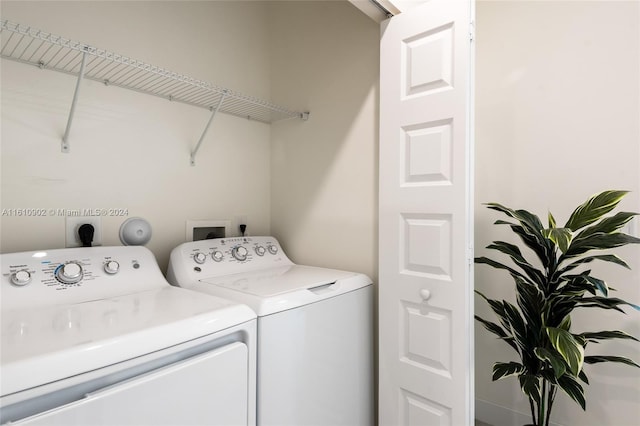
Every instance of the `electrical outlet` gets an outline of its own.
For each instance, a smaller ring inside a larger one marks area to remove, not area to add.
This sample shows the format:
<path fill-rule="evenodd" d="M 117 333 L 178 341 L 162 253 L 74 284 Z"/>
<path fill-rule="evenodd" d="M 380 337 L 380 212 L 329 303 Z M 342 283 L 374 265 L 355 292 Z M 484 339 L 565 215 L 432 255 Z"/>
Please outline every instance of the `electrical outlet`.
<path fill-rule="evenodd" d="M 78 234 L 78 230 L 82 224 L 91 224 L 94 228 L 94 236 L 92 244 L 94 246 L 98 246 L 102 245 L 102 241 L 101 216 L 66 216 L 66 247 L 81 247 L 82 243 Z"/>
<path fill-rule="evenodd" d="M 238 225 L 239 235 L 248 236 L 249 236 L 249 231 L 247 230 L 248 226 L 247 217 L 246 215 L 242 215 L 237 217 Z M 244 228 L 244 233 L 243 231 Z"/>

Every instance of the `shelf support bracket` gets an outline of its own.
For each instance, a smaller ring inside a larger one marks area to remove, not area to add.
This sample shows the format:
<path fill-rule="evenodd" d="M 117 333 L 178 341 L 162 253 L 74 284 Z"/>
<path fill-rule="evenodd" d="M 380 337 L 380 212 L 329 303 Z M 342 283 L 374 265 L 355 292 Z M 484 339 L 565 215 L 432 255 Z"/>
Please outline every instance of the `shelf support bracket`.
<path fill-rule="evenodd" d="M 64 135 L 62 139 L 61 151 L 64 153 L 68 153 L 70 151 L 69 142 L 69 135 L 72 123 L 76 105 L 79 94 L 81 83 L 84 77 L 86 62 L 87 53 L 86 46 L 82 56 L 81 66 L 77 81 L 74 94 L 70 110 L 66 128 Z"/>
<path fill-rule="evenodd" d="M 201 145 L 208 130 L 212 123 L 215 116 L 219 110 L 224 100 L 227 95 L 227 91 L 224 90 L 215 109 L 211 109 L 212 113 L 198 142 L 195 147 L 191 153 L 190 160 L 190 165 L 195 167 L 195 158 L 198 151 Z"/>

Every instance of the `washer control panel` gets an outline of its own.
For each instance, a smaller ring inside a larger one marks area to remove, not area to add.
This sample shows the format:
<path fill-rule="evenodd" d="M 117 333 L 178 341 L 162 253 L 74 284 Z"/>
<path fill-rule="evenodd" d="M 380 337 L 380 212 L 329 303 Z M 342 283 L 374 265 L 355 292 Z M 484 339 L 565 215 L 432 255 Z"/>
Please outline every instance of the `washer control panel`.
<path fill-rule="evenodd" d="M 61 303 L 75 303 L 131 293 L 151 286 L 166 285 L 153 254 L 144 247 L 134 246 L 108 247 L 74 248 L 3 254 L 0 254 L 2 303 L 3 309 L 26 306 L 37 306 Z"/>
<path fill-rule="evenodd" d="M 172 283 L 176 275 L 188 275 L 191 280 L 197 280 L 206 277 L 238 273 L 258 269 L 292 264 L 282 250 L 278 242 L 274 237 L 267 236 L 241 237 L 211 239 L 184 243 L 172 250 L 167 278 Z"/>
<path fill-rule="evenodd" d="M 277 256 L 280 252 L 280 248 L 278 242 L 272 237 L 240 237 L 236 238 L 223 238 L 197 241 L 190 243 L 182 244 L 184 257 L 189 256 L 183 260 L 196 265 L 201 265 L 212 261 L 218 263 L 254 262 L 260 260 L 256 259 L 266 255 Z"/>

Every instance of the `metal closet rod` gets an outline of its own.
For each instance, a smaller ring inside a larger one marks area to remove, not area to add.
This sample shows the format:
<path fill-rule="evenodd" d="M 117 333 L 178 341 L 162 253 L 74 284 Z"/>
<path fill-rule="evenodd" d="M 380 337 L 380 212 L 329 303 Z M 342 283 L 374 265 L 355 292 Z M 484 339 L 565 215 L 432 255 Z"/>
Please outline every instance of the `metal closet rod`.
<path fill-rule="evenodd" d="M 377 0 L 369 0 L 370 2 L 371 3 L 376 7 L 388 18 L 390 18 L 394 16 L 394 14 L 390 11 Z"/>
<path fill-rule="evenodd" d="M 309 112 L 298 112 L 206 82 L 112 52 L 68 39 L 27 26 L 1 19 L 0 33 L 10 32 L 8 36 L 3 33 L 0 57 L 76 76 L 77 80 L 73 99 L 62 144 L 62 152 L 69 152 L 69 136 L 82 81 L 88 79 L 119 87 L 210 110 L 212 114 L 202 135 L 191 155 L 191 164 L 195 164 L 195 156 L 216 113 L 220 112 L 266 123 L 295 118 L 307 121 Z"/>

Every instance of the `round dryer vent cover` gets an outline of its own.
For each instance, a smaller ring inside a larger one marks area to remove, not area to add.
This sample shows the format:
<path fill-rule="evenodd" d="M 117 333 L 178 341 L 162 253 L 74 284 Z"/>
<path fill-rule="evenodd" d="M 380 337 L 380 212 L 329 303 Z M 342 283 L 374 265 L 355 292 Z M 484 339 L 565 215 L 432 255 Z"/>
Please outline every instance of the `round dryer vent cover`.
<path fill-rule="evenodd" d="M 151 239 L 152 233 L 151 225 L 144 219 L 136 217 L 128 219 L 121 225 L 119 234 L 122 244 L 127 245 L 145 245 Z"/>

